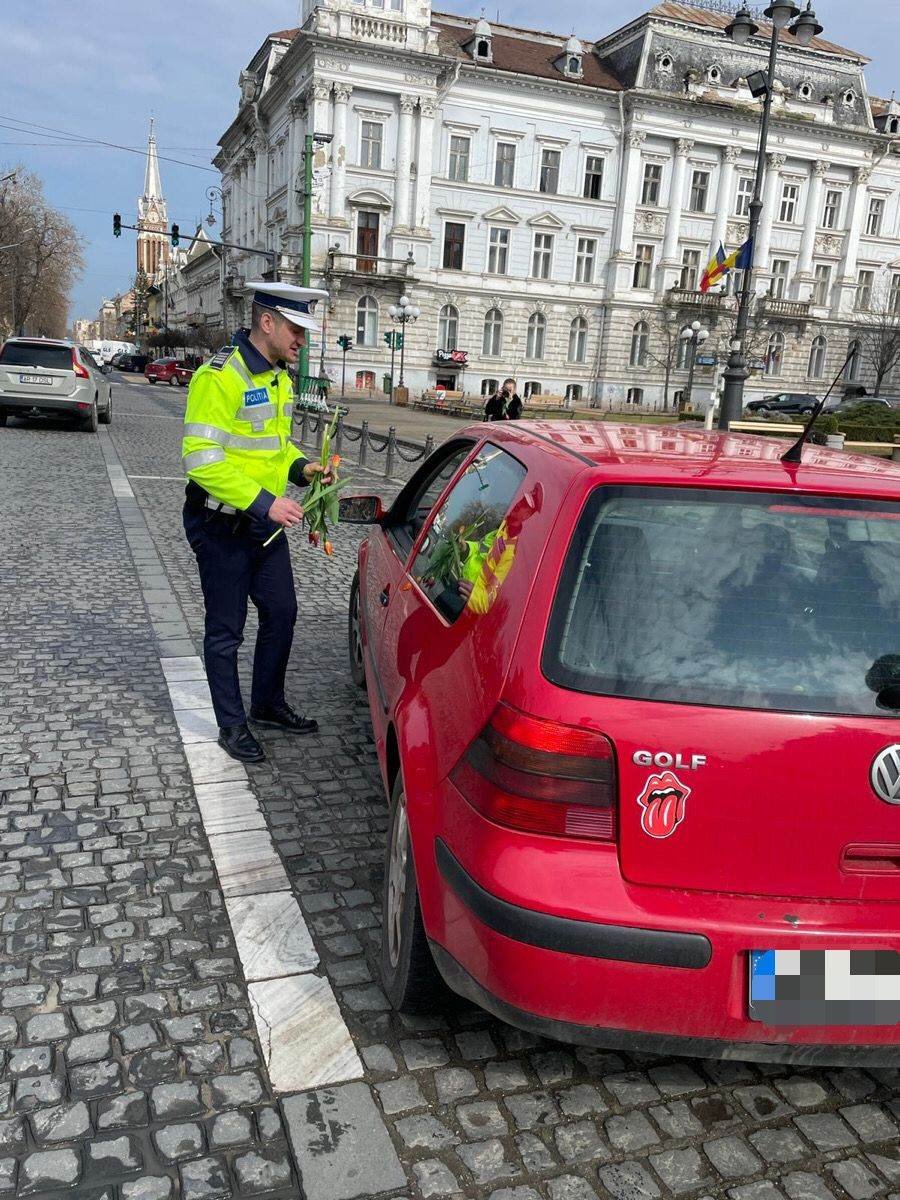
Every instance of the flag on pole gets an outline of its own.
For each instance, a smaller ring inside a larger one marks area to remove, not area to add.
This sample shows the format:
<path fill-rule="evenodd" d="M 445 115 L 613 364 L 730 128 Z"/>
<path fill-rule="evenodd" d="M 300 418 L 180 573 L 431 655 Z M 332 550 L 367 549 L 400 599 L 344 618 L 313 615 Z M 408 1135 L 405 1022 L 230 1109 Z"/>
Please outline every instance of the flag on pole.
<path fill-rule="evenodd" d="M 700 286 L 701 293 L 705 294 L 713 284 L 717 283 L 728 271 L 726 254 L 721 242 L 717 252 L 706 268 L 701 279 Z"/>

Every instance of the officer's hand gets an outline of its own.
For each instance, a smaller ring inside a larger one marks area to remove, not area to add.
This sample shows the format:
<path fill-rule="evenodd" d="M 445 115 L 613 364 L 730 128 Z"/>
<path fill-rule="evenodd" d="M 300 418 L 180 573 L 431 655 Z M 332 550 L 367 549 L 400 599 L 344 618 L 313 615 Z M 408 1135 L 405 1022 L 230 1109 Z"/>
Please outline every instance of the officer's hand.
<path fill-rule="evenodd" d="M 324 467 L 319 463 L 306 463 L 303 469 L 303 474 L 309 484 L 317 474 L 322 474 L 322 482 L 327 485 L 333 481 L 333 475 L 330 467 Z"/>
<path fill-rule="evenodd" d="M 292 500 L 285 497 L 280 497 L 275 499 L 268 511 L 268 516 L 270 520 L 287 527 L 295 525 L 301 522 L 304 516 L 302 507 Z"/>

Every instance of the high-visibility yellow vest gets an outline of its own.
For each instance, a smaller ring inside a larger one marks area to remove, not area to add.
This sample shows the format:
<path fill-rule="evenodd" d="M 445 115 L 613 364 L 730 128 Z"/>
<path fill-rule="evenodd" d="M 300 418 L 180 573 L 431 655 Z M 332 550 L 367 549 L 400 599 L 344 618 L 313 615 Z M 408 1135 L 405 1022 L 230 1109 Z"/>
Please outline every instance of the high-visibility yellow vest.
<path fill-rule="evenodd" d="M 189 385 L 181 455 L 186 475 L 219 502 L 264 517 L 274 498 L 284 495 L 293 462 L 306 457 L 290 440 L 294 399 L 291 381 L 285 369 L 274 367 L 252 375 L 238 346 L 223 350 L 196 371 Z"/>

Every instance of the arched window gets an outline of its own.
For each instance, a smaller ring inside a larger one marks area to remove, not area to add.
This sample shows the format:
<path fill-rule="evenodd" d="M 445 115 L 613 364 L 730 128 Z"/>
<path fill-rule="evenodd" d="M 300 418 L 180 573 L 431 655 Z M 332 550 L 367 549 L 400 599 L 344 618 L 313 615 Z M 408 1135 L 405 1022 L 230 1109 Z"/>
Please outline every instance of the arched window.
<path fill-rule="evenodd" d="M 453 305 L 447 304 L 441 308 L 439 316 L 438 345 L 440 349 L 453 350 L 457 348 L 459 316 L 458 310 Z"/>
<path fill-rule="evenodd" d="M 846 377 L 848 382 L 857 382 L 860 376 L 862 363 L 861 362 L 861 345 L 858 340 L 854 340 L 848 346 L 848 356 L 853 350 L 853 355 L 848 365 Z"/>
<path fill-rule="evenodd" d="M 533 396 L 537 396 L 542 394 L 542 384 L 538 381 L 526 381 L 524 387 L 524 398 L 528 399 Z"/>
<path fill-rule="evenodd" d="M 493 308 L 487 312 L 484 321 L 482 355 L 492 357 L 499 357 L 502 352 L 503 328 L 503 319 L 502 312 L 497 308 Z"/>
<path fill-rule="evenodd" d="M 583 364 L 586 360 L 588 323 L 584 317 L 579 316 L 572 321 L 570 327 L 568 350 L 568 361 L 572 363 Z"/>
<path fill-rule="evenodd" d="M 827 346 L 826 338 L 822 335 L 818 335 L 813 340 L 811 347 L 808 366 L 808 377 L 812 379 L 822 379 L 825 373 Z"/>
<path fill-rule="evenodd" d="M 357 304 L 357 316 L 356 345 L 373 346 L 377 345 L 378 329 L 378 304 L 372 296 L 363 296 Z"/>
<path fill-rule="evenodd" d="M 682 370 L 687 368 L 689 363 L 690 343 L 690 339 L 681 335 L 691 332 L 689 326 L 685 326 L 679 333 L 677 344 L 676 357 L 676 369 Z"/>
<path fill-rule="evenodd" d="M 644 394 L 643 389 L 638 387 L 633 387 L 628 389 L 626 397 L 626 402 L 630 405 L 642 405 Z"/>
<path fill-rule="evenodd" d="M 647 323 L 640 320 L 633 328 L 630 356 L 630 365 L 640 367 L 646 366 L 649 340 L 649 331 Z"/>
<path fill-rule="evenodd" d="M 580 384 L 569 384 L 566 388 L 565 397 L 568 404 L 576 404 L 581 401 L 583 394 L 583 386 Z"/>
<path fill-rule="evenodd" d="M 542 313 L 536 312 L 529 317 L 527 328 L 526 351 L 526 358 L 540 360 L 544 359 L 546 331 L 546 319 Z"/>
<path fill-rule="evenodd" d="M 487 378 L 483 378 L 481 384 L 481 395 L 485 397 L 493 395 L 497 390 L 499 386 L 499 382 L 497 379 Z"/>
<path fill-rule="evenodd" d="M 765 375 L 770 376 L 780 375 L 782 370 L 785 344 L 785 338 L 782 333 L 776 332 L 771 335 L 768 342 L 766 358 Z"/>

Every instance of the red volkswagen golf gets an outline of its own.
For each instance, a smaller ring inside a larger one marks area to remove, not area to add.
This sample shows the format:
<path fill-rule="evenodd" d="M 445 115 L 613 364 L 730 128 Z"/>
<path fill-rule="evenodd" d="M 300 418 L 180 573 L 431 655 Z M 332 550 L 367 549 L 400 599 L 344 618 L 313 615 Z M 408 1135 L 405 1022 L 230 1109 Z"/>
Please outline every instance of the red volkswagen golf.
<path fill-rule="evenodd" d="M 392 1003 L 410 1011 L 439 1002 L 440 981 L 513 1024 L 576 1043 L 763 1060 L 884 1065 L 900 1062 L 900 467 L 807 445 L 801 466 L 780 461 L 785 444 L 748 436 L 610 425 L 519 422 L 476 427 L 450 440 L 426 462 L 362 543 L 350 606 L 350 663 L 357 683 L 365 683 L 390 812 L 384 898 L 383 973 Z"/>

